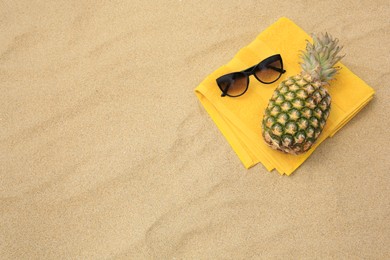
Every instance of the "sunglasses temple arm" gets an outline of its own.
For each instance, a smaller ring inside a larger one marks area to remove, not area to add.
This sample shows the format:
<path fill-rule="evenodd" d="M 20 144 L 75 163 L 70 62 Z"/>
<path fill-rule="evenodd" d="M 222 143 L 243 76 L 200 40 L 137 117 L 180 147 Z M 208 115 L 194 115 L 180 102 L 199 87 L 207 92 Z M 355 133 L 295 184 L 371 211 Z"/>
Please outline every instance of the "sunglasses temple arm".
<path fill-rule="evenodd" d="M 221 97 L 225 97 L 226 96 L 229 89 L 234 82 L 236 80 L 232 79 L 232 81 L 223 91 L 221 95 Z"/>
<path fill-rule="evenodd" d="M 280 73 L 284 73 L 287 71 L 283 69 L 282 69 L 272 66 L 268 65 L 267 67 L 272 69 Z"/>
<path fill-rule="evenodd" d="M 227 86 L 225 90 L 222 92 L 221 97 L 225 97 L 227 94 L 228 90 L 230 86 L 231 85 Z"/>

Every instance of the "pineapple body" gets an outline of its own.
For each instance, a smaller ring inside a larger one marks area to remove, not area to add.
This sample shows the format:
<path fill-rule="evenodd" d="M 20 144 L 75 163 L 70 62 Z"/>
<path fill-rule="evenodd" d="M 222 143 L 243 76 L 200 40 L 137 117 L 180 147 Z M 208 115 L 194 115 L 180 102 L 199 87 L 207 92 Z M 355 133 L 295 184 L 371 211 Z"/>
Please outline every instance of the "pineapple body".
<path fill-rule="evenodd" d="M 317 139 L 322 131 L 325 125 L 330 112 L 331 103 L 331 99 L 327 90 L 323 87 L 321 82 L 317 81 L 313 82 L 310 76 L 301 74 L 287 78 L 281 83 L 275 90 L 265 111 L 262 123 L 262 134 L 265 141 L 271 148 L 287 153 L 297 155 L 305 152 L 310 149 Z"/>
<path fill-rule="evenodd" d="M 302 70 L 300 74 L 288 78 L 281 83 L 275 90 L 264 113 L 262 124 L 262 134 L 265 141 L 271 148 L 287 153 L 296 155 L 308 151 L 316 141 L 321 133 L 329 116 L 331 104 L 331 98 L 327 90 L 324 86 L 329 84 L 340 68 L 334 65 L 344 56 L 338 55 L 342 47 L 338 46 L 338 39 L 334 39 L 328 33 L 317 36 L 313 34 L 313 43 L 307 42 L 306 50 L 301 52 L 301 66 Z"/>

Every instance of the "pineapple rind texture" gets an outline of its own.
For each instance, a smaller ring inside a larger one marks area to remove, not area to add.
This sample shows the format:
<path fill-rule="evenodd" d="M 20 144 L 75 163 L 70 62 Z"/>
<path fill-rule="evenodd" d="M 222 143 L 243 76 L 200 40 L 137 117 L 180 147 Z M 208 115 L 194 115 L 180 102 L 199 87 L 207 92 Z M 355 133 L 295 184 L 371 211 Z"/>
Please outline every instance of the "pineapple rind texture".
<path fill-rule="evenodd" d="M 306 50 L 301 52 L 302 63 L 301 64 L 302 70 L 300 74 L 288 78 L 281 83 L 275 90 L 265 111 L 262 124 L 262 134 L 265 141 L 271 148 L 287 153 L 297 155 L 308 151 L 317 140 L 323 129 L 329 116 L 331 104 L 331 98 L 327 90 L 324 86 L 329 84 L 329 81 L 333 79 L 340 67 L 335 66 L 337 62 L 341 60 L 343 56 L 338 54 L 342 48 L 338 44 L 338 40 L 327 34 L 313 35 L 313 43 L 307 42 Z"/>
<path fill-rule="evenodd" d="M 295 75 L 284 80 L 275 90 L 265 111 L 262 126 L 262 134 L 266 143 L 272 148 L 286 153 L 298 155 L 309 150 L 315 142 L 322 131 L 330 112 L 331 98 L 327 91 L 322 85 L 315 82 L 309 82 L 312 80 L 306 75 Z"/>

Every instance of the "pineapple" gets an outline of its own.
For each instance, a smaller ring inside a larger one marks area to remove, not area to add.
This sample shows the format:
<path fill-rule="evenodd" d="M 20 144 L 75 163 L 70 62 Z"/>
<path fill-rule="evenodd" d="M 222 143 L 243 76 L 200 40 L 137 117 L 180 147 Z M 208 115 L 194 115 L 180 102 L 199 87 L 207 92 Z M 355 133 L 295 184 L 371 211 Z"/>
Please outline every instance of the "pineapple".
<path fill-rule="evenodd" d="M 334 66 L 343 56 L 338 55 L 342 47 L 338 47 L 338 39 L 333 39 L 328 33 L 319 35 L 313 35 L 313 43 L 307 42 L 306 50 L 301 53 L 301 63 L 302 71 L 299 75 L 292 76 L 281 82 L 274 92 L 265 111 L 262 123 L 262 134 L 265 141 L 271 148 L 287 153 L 297 155 L 305 152 L 309 150 L 315 142 L 321 133 L 325 125 L 330 112 L 331 104 L 331 98 L 325 86 L 332 80 L 340 68 Z"/>

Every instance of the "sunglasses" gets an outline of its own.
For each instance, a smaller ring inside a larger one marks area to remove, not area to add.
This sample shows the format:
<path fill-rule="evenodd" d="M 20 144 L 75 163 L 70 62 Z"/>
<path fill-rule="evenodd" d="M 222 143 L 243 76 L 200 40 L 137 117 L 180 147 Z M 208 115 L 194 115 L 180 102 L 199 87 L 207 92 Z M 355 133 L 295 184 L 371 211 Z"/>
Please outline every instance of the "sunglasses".
<path fill-rule="evenodd" d="M 283 68 L 282 58 L 280 54 L 276 54 L 265 59 L 258 64 L 251 67 L 243 71 L 230 73 L 219 77 L 216 81 L 219 87 L 222 92 L 221 97 L 227 96 L 232 97 L 237 97 L 243 95 L 247 91 L 249 84 L 249 76 L 254 75 L 257 80 L 264 84 L 269 84 L 273 83 L 279 79 L 282 74 L 286 72 Z"/>

